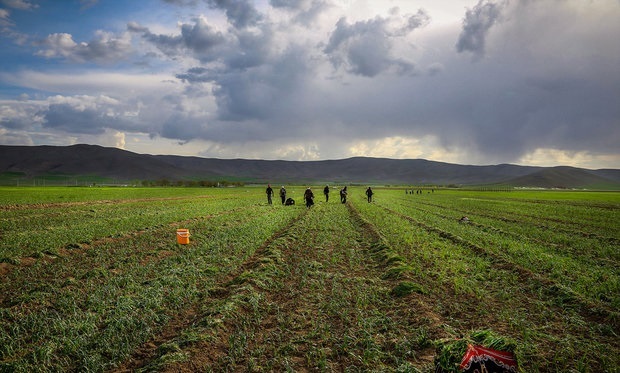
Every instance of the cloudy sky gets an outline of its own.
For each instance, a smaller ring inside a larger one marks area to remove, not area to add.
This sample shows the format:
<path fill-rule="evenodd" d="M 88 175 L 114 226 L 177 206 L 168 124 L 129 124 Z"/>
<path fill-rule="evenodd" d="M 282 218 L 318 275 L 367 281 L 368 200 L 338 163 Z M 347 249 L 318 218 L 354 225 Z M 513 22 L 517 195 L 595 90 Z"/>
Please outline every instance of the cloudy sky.
<path fill-rule="evenodd" d="M 302 160 L 339 159 L 355 156 L 418 158 L 464 164 L 568 165 L 589 168 L 620 168 L 620 0 L 139 0 L 0 0 L 0 145 L 66 145 L 84 143 L 118 147 L 139 153 L 193 155 L 206 157 Z"/>

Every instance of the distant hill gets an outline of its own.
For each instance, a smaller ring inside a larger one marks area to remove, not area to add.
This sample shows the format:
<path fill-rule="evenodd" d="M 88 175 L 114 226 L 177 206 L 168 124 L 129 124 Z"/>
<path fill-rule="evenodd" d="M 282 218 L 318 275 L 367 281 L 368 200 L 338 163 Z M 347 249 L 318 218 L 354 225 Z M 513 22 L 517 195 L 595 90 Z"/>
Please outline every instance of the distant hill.
<path fill-rule="evenodd" d="M 90 145 L 74 145 L 65 147 L 51 146 L 0 146 L 0 173 L 5 179 L 9 177 L 27 179 L 57 176 L 77 177 L 88 176 L 125 181 L 166 179 L 172 181 L 182 180 L 239 181 L 253 183 L 357 183 L 419 185 L 488 185 L 498 184 L 527 187 L 620 189 L 620 169 L 591 170 L 569 167 L 535 167 L 504 164 L 483 166 L 461 165 L 417 159 L 398 160 L 394 159 L 358 157 L 339 160 L 311 161 L 300 161 L 225 159 L 161 155 L 139 154 L 119 149 Z"/>
<path fill-rule="evenodd" d="M 109 148 L 98 146 L 81 144 L 70 146 L 0 146 L 0 172 L 19 172 L 28 177 L 39 177 L 47 175 L 96 175 L 102 177 L 122 179 L 126 180 L 160 178 L 164 176 L 173 179 L 179 179 L 184 177 L 184 172 L 171 165 L 161 161 L 152 156 L 138 154 L 115 148 Z"/>
<path fill-rule="evenodd" d="M 595 171 L 590 171 L 582 169 L 564 166 L 558 167 L 546 168 L 527 175 L 510 180 L 510 185 L 523 187 L 532 186 L 547 188 L 582 188 L 586 186 L 592 188 L 600 188 L 613 187 L 613 185 L 618 183 L 618 179 L 614 180 L 614 175 L 610 172 L 606 178 L 605 172 L 598 173 Z"/>

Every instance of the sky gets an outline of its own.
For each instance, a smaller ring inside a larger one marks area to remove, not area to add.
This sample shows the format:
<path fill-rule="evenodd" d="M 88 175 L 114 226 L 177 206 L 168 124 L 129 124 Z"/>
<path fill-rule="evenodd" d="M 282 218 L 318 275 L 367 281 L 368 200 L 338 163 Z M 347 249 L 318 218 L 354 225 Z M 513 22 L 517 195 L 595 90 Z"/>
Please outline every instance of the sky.
<path fill-rule="evenodd" d="M 461 164 L 484 165 L 507 163 L 537 166 L 565 165 L 593 169 L 620 167 L 620 0 L 59 0 L 0 0 L 0 145 L 69 145 L 81 143 L 115 147 L 139 153 L 226 158 L 301 160 L 342 159 L 357 156 L 430 160 Z"/>

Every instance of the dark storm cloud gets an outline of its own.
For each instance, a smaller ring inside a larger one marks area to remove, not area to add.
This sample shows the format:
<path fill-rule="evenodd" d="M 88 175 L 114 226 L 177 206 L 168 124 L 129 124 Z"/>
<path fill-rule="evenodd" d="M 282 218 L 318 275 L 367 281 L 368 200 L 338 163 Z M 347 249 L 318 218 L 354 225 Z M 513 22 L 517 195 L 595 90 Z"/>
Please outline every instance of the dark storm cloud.
<path fill-rule="evenodd" d="M 56 96 L 50 103 L 39 108 L 36 116 L 40 118 L 41 125 L 45 128 L 64 131 L 68 133 L 87 134 L 95 135 L 104 133 L 106 129 L 127 130 L 132 131 L 142 129 L 135 123 L 134 123 L 124 114 L 128 107 L 119 102 L 107 97 L 101 97 L 81 96 L 70 98 L 60 96 Z"/>
<path fill-rule="evenodd" d="M 100 134 L 104 133 L 104 129 L 111 124 L 102 114 L 98 109 L 93 109 L 76 110 L 73 106 L 66 104 L 52 104 L 45 113 L 41 113 L 44 117 L 44 121 L 43 126 L 47 128 L 59 129 L 70 133 L 91 134 Z"/>
<path fill-rule="evenodd" d="M 211 70 L 201 67 L 195 67 L 187 70 L 187 72 L 176 75 L 176 78 L 182 80 L 183 82 L 194 83 L 200 83 L 211 82 L 217 78 L 211 73 Z"/>
<path fill-rule="evenodd" d="M 297 110 L 303 106 L 304 102 L 295 98 L 298 92 L 304 88 L 305 81 L 310 78 L 312 67 L 305 49 L 295 46 L 290 46 L 281 53 L 271 56 L 269 63 L 258 68 L 246 70 L 242 73 L 226 75 L 216 81 L 218 88 L 214 91 L 218 104 L 218 117 L 223 120 L 260 118 L 266 120 L 265 124 L 269 127 L 271 118 L 276 122 L 276 127 L 282 118 L 286 117 L 290 109 Z M 276 129 L 282 133 L 288 130 Z"/>
<path fill-rule="evenodd" d="M 136 22 L 130 22 L 128 23 L 127 24 L 127 30 L 131 32 L 138 33 L 150 33 L 149 28 L 141 25 Z"/>
<path fill-rule="evenodd" d="M 181 33 L 183 42 L 186 47 L 191 50 L 197 55 L 202 56 L 206 56 L 215 47 L 225 41 L 224 37 L 221 32 L 215 30 L 202 18 L 194 19 L 195 25 L 183 24 L 181 27 Z"/>
<path fill-rule="evenodd" d="M 192 56 L 204 63 L 215 61 L 219 61 L 225 64 L 226 68 L 237 69 L 242 69 L 259 65 L 265 62 L 273 47 L 273 33 L 268 26 L 262 26 L 254 30 L 238 29 L 229 30 L 227 34 L 217 31 L 202 18 L 196 18 L 193 24 L 181 24 L 181 35 L 169 35 L 153 34 L 146 28 L 136 24 L 128 24 L 128 29 L 136 33 L 141 33 L 143 38 L 153 44 L 161 51 L 171 58 L 182 57 L 189 51 Z"/>
<path fill-rule="evenodd" d="M 309 75 L 308 59 L 305 50 L 298 47 L 291 46 L 281 53 L 270 57 L 269 63 L 253 68 L 248 68 L 241 70 L 234 68 L 224 71 L 219 71 L 202 67 L 189 68 L 185 73 L 178 74 L 177 78 L 189 83 L 213 83 L 212 93 L 217 103 L 217 111 L 214 120 L 229 123 L 222 127 L 211 127 L 201 132 L 205 138 L 224 138 L 264 139 L 273 137 L 274 133 L 280 135 L 290 131 L 279 127 L 291 111 L 295 112 L 303 106 L 303 101 L 297 99 L 297 95 Z M 233 131 L 226 133 L 222 129 L 235 127 L 234 122 L 243 122 L 248 121 L 255 123 L 241 131 Z M 220 128 L 220 131 L 213 132 L 215 128 Z"/>
<path fill-rule="evenodd" d="M 262 81 L 254 78 L 259 74 L 245 73 L 247 74 L 232 74 L 218 77 L 217 82 L 217 86 L 212 90 L 218 105 L 218 119 L 224 121 L 232 121 L 239 122 L 247 120 L 263 120 L 268 119 L 276 103 L 274 99 L 277 93 L 274 86 L 267 80 Z"/>
<path fill-rule="evenodd" d="M 278 102 L 287 95 L 286 89 L 297 82 L 297 72 L 305 71 L 307 62 L 303 59 L 306 55 L 306 51 L 293 45 L 280 49 L 274 41 L 274 32 L 269 24 L 261 24 L 251 30 L 246 28 L 230 28 L 225 35 L 215 31 L 203 18 L 194 20 L 194 25 L 182 24 L 180 35 L 155 35 L 145 28 L 135 24 L 129 25 L 131 31 L 142 33 L 144 38 L 152 43 L 171 57 L 186 55 L 188 52 L 204 64 L 176 74 L 177 78 L 186 83 L 193 84 L 211 83 L 210 91 L 217 105 L 216 120 L 230 122 L 252 120 L 256 121 L 265 120 L 277 109 Z M 166 123 L 166 134 L 185 133 L 184 129 L 176 132 L 175 127 L 198 119 L 194 116 L 177 112 L 172 120 Z M 225 136 L 223 130 L 213 133 L 215 126 L 211 124 L 207 126 L 192 126 L 194 136 L 208 138 Z M 247 129 L 226 137 L 248 137 L 253 132 Z M 201 89 L 193 87 L 194 91 Z"/>
<path fill-rule="evenodd" d="M 159 35 L 151 33 L 149 29 L 134 22 L 130 22 L 127 26 L 129 32 L 142 34 L 143 38 L 154 45 L 162 52 L 169 57 L 174 57 L 181 53 L 183 45 L 183 38 L 179 35 Z"/>
<path fill-rule="evenodd" d="M 338 69 L 342 67 L 351 73 L 368 77 L 373 77 L 392 68 L 400 74 L 413 70 L 413 63 L 409 62 L 402 58 L 392 58 L 393 38 L 405 36 L 415 29 L 427 24 L 429 17 L 423 10 L 414 15 L 404 18 L 404 24 L 393 26 L 394 19 L 378 17 L 373 19 L 349 24 L 344 16 L 337 22 L 335 30 L 331 34 L 328 42 L 323 51 L 329 58 L 334 67 Z M 397 18 L 402 23 L 403 19 Z"/>
<path fill-rule="evenodd" d="M 32 129 L 32 122 L 30 118 L 2 118 L 0 121 L 0 128 L 4 128 L 12 130 L 17 130 Z"/>
<path fill-rule="evenodd" d="M 620 138 L 620 54 L 618 17 L 620 4 L 566 0 L 532 1 L 486 0 L 473 2 L 451 25 L 430 23 L 431 13 L 423 10 L 402 12 L 395 7 L 363 18 L 365 9 L 347 15 L 327 0 L 269 0 L 270 9 L 260 14 L 268 2 L 234 1 L 197 0 L 166 0 L 170 4 L 187 6 L 192 15 L 171 34 L 155 33 L 156 26 L 128 23 L 127 33 L 144 42 L 134 44 L 161 59 L 166 70 L 156 84 L 134 89 L 133 83 L 117 84 L 129 75 L 99 77 L 94 72 L 90 80 L 59 78 L 52 82 L 43 74 L 22 74 L 23 86 L 67 95 L 39 103 L 38 113 L 13 111 L 21 105 L 15 101 L 1 107 L 1 126 L 12 134 L 25 130 L 29 119 L 53 133 L 101 134 L 109 129 L 133 131 L 188 142 L 194 139 L 207 140 L 213 148 L 237 149 L 242 157 L 247 143 L 259 143 L 256 148 L 270 148 L 263 154 L 285 154 L 274 150 L 289 144 L 313 147 L 313 156 L 328 158 L 348 157 L 359 142 L 387 139 L 421 148 L 438 145 L 425 154 L 461 154 L 460 163 L 516 162 L 541 148 L 617 155 Z M 75 42 L 71 34 L 55 34 L 40 52 L 73 61 L 107 61 L 123 57 L 125 35 L 101 34 L 88 43 Z M 194 12 L 206 4 L 227 17 L 225 28 Z M 74 102 L 74 88 L 93 95 Z M 99 98 L 91 86 L 104 90 L 112 101 Z M 0 73 L 0 78 L 9 83 L 15 82 L 12 74 Z M 171 68 L 177 80 L 169 81 Z"/>
<path fill-rule="evenodd" d="M 236 30 L 234 35 L 235 39 L 235 43 L 229 44 L 229 49 L 225 50 L 221 59 L 225 62 L 226 66 L 232 69 L 245 69 L 261 65 L 268 62 L 275 46 L 273 40 L 274 33 L 269 26 L 263 26 L 257 31 Z"/>
<path fill-rule="evenodd" d="M 197 4 L 198 0 L 162 0 L 166 3 L 167 3 L 179 6 L 194 6 Z"/>
<path fill-rule="evenodd" d="M 254 2 L 250 0 L 206 0 L 211 7 L 225 11 L 228 21 L 236 27 L 238 28 L 242 28 L 256 25 L 263 17 L 259 11 L 253 6 Z"/>
<path fill-rule="evenodd" d="M 591 5 L 580 9 L 568 2 L 514 2 L 501 2 L 501 14 L 491 11 L 495 15 L 481 19 L 503 19 L 481 33 L 473 32 L 465 21 L 459 41 L 467 34 L 477 34 L 488 44 L 474 42 L 471 49 L 463 49 L 476 53 L 486 53 L 485 57 L 470 61 L 446 53 L 437 57 L 442 67 L 441 72 L 432 76 L 433 85 L 428 85 L 426 80 L 418 81 L 418 87 L 432 98 L 411 96 L 413 108 L 410 112 L 420 130 L 437 135 L 443 146 L 466 149 L 471 153 L 478 152 L 483 157 L 501 162 L 512 162 L 539 149 L 558 149 L 569 152 L 589 152 L 593 154 L 616 154 L 620 140 L 620 85 L 620 48 L 611 36 L 620 30 L 618 24 L 608 22 L 619 10 Z M 468 12 L 470 21 L 475 14 L 488 14 L 480 9 L 489 3 L 480 2 L 479 7 Z"/>
<path fill-rule="evenodd" d="M 303 4 L 307 2 L 307 0 L 270 0 L 269 2 L 272 7 L 277 8 L 302 9 Z"/>
<path fill-rule="evenodd" d="M 142 34 L 143 38 L 151 43 L 169 57 L 173 58 L 181 55 L 187 50 L 191 51 L 195 58 L 205 61 L 215 60 L 217 56 L 213 54 L 213 49 L 227 41 L 221 32 L 217 31 L 202 18 L 195 18 L 193 24 L 181 24 L 181 35 L 172 35 L 154 34 L 148 28 L 132 22 L 127 25 L 128 31 L 135 33 Z"/>
<path fill-rule="evenodd" d="M 472 9 L 467 10 L 463 23 L 463 28 L 456 44 L 457 52 L 463 52 L 468 51 L 478 56 L 482 56 L 485 52 L 486 38 L 490 28 L 500 20 L 501 14 L 503 9 L 507 3 L 485 0 L 480 0 L 476 6 Z"/>
<path fill-rule="evenodd" d="M 309 26 L 316 20 L 319 15 L 331 7 L 333 5 L 327 0 L 270 0 L 270 4 L 273 8 L 285 10 L 294 14 L 293 21 L 294 23 L 301 24 L 305 26 Z"/>
<path fill-rule="evenodd" d="M 612 87 L 620 82 L 618 78 L 607 88 L 585 80 L 565 77 L 545 81 L 507 73 L 525 61 L 519 60 L 500 59 L 501 68 L 485 62 L 473 64 L 450 65 L 439 75 L 417 79 L 417 89 L 412 89 L 401 84 L 392 86 L 391 90 L 402 98 L 392 105 L 397 115 L 389 114 L 389 103 L 382 104 L 388 109 L 376 108 L 379 112 L 389 116 L 392 130 L 402 133 L 409 133 L 417 137 L 427 135 L 435 136 L 441 145 L 448 149 L 467 149 L 468 156 L 480 155 L 479 163 L 491 159 L 497 163 L 514 162 L 524 155 L 541 148 L 612 153 L 617 151 L 620 138 L 620 108 L 611 102 L 619 99 L 618 89 Z M 372 118 L 371 113 L 366 113 L 368 118 Z"/>
<path fill-rule="evenodd" d="M 340 127 L 348 138 L 369 139 L 391 136 L 434 137 L 444 148 L 467 152 L 472 162 L 514 162 L 538 149 L 558 149 L 569 152 L 589 152 L 593 154 L 616 154 L 620 140 L 620 49 L 613 37 L 620 30 L 618 24 L 604 21 L 608 11 L 599 7 L 586 7 L 588 11 L 578 24 L 566 22 L 579 18 L 576 9 L 570 3 L 546 2 L 501 2 L 501 13 L 490 12 L 503 21 L 484 31 L 485 43 L 475 45 L 488 47 L 488 57 L 471 61 L 464 56 L 454 53 L 454 41 L 458 34 L 448 34 L 432 41 L 435 53 L 415 63 L 433 74 L 408 76 L 397 79 L 378 72 L 386 66 L 380 59 L 367 58 L 367 65 L 356 62 L 356 55 L 336 54 L 339 60 L 329 60 L 346 66 L 351 73 L 377 74 L 366 82 L 348 79 L 349 86 L 330 85 L 329 92 L 315 91 L 310 105 L 322 108 L 313 114 L 300 107 L 295 117 L 301 120 L 313 117 L 317 123 L 336 123 L 329 128 L 333 135 Z M 348 50 L 348 42 L 365 33 L 379 34 L 376 30 L 388 29 L 380 18 L 351 24 L 341 19 L 324 51 L 329 56 Z M 384 44 L 378 44 L 377 50 L 386 51 Z M 463 34 L 472 31 L 465 23 Z M 323 100 L 316 98 L 319 93 L 325 95 Z M 312 124 L 319 134 L 320 125 Z M 486 50 L 480 47 L 476 54 Z"/>
<path fill-rule="evenodd" d="M 346 18 L 341 18 L 337 24 L 324 51 L 329 56 L 332 63 L 337 69 L 343 66 L 350 72 L 368 77 L 372 77 L 378 74 L 384 70 L 390 65 L 389 54 L 391 45 L 385 31 L 385 20 L 379 18 L 370 21 L 358 22 L 352 25 L 347 24 Z"/>

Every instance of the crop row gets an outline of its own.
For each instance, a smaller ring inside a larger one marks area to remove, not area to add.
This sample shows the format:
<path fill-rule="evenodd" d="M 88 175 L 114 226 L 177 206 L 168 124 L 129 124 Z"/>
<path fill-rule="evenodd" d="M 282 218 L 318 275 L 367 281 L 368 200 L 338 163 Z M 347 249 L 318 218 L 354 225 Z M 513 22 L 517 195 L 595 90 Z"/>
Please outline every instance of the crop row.
<path fill-rule="evenodd" d="M 135 350 L 143 341 L 163 327 L 177 313 L 203 298 L 212 284 L 234 270 L 277 230 L 282 228 L 299 210 L 267 208 L 245 202 L 246 207 L 227 213 L 184 220 L 184 227 L 190 229 L 192 244 L 187 246 L 176 245 L 174 231 L 167 221 L 155 226 L 146 233 L 136 231 L 132 234 L 98 241 L 86 248 L 73 250 L 45 260 L 37 260 L 31 265 L 20 265 L 11 270 L 1 284 L 2 303 L 0 333 L 0 371 L 56 371 L 60 370 L 99 371 L 112 368 Z M 217 207 L 221 213 L 227 205 Z"/>
<path fill-rule="evenodd" d="M 373 233 L 374 229 L 344 205 L 320 203 L 294 221 L 244 263 L 238 271 L 212 289 L 211 297 L 200 303 L 193 313 L 198 315 L 180 329 L 162 338 L 153 338 L 147 358 L 136 359 L 123 365 L 120 370 L 219 371 L 354 371 L 387 370 L 418 371 L 431 368 L 434 351 L 430 337 L 444 335 L 434 320 L 434 316 L 425 304 L 411 304 L 413 298 L 405 299 L 394 295 L 399 281 L 388 278 L 389 266 L 376 255 L 381 238 Z"/>
<path fill-rule="evenodd" d="M 586 233 L 556 226 L 551 227 L 544 224 L 539 220 L 524 220 L 509 214 L 510 218 L 506 216 L 506 211 L 500 210 L 494 213 L 480 208 L 468 210 L 425 202 L 419 202 L 410 207 L 416 208 L 424 214 L 432 214 L 445 219 L 454 221 L 457 217 L 467 215 L 469 224 L 483 230 L 487 230 L 511 236 L 516 240 L 527 241 L 542 244 L 562 254 L 586 258 L 597 261 L 620 260 L 620 254 L 615 248 L 620 242 L 616 237 L 602 237 L 592 232 Z"/>
<path fill-rule="evenodd" d="M 619 354 L 617 339 L 618 325 L 614 311 L 604 312 L 603 317 L 587 308 L 590 302 L 581 302 L 568 291 L 564 290 L 570 277 L 566 276 L 548 281 L 545 272 L 537 268 L 523 271 L 521 256 L 505 256 L 505 250 L 496 250 L 498 245 L 508 245 L 504 242 L 488 240 L 493 233 L 488 231 L 482 232 L 475 226 L 459 223 L 457 215 L 451 222 L 439 212 L 420 211 L 413 206 L 421 202 L 419 198 L 403 204 L 399 195 L 386 193 L 374 204 L 356 203 L 362 215 L 377 227 L 389 246 L 410 268 L 409 272 L 421 289 L 432 295 L 437 313 L 450 320 L 451 327 L 462 332 L 469 329 L 489 327 L 519 340 L 519 355 L 527 371 L 606 371 L 617 365 Z M 552 261 L 554 257 L 542 256 Z M 427 200 L 436 196 L 425 196 Z M 610 275 L 617 276 L 612 269 Z M 584 272 L 584 278 L 591 275 Z M 574 367 L 583 364 L 579 370 Z"/>
<path fill-rule="evenodd" d="M 39 257 L 43 253 L 56 255 L 59 249 L 72 244 L 72 247 L 90 243 L 94 240 L 106 237 L 118 237 L 139 230 L 146 230 L 197 217 L 202 217 L 214 213 L 237 208 L 242 205 L 247 205 L 249 201 L 244 202 L 240 199 L 216 198 L 209 196 L 160 199 L 154 198 L 138 200 L 121 200 L 113 202 L 97 202 L 53 205 L 45 208 L 35 208 L 4 211 L 0 221 L 0 259 L 11 262 L 25 256 Z"/>
<path fill-rule="evenodd" d="M 206 194 L 213 195 L 229 195 L 229 191 L 217 189 L 193 188 L 147 188 L 129 187 L 125 188 L 87 187 L 33 187 L 1 187 L 0 200 L 0 208 L 7 210 L 18 208 L 22 209 L 40 206 L 41 207 L 58 204 L 106 203 L 113 202 L 142 199 L 146 197 L 150 199 L 160 199 L 186 197 L 201 197 Z"/>
<path fill-rule="evenodd" d="M 469 213 L 486 214 L 498 219 L 521 224 L 525 223 L 549 229 L 561 230 L 566 234 L 577 234 L 581 233 L 594 234 L 604 237 L 614 237 L 617 233 L 615 221 L 620 209 L 620 201 L 610 201 L 606 204 L 595 200 L 588 204 L 588 200 L 572 204 L 562 200 L 533 200 L 483 195 L 461 195 L 448 192 L 443 192 L 430 197 L 416 200 L 423 204 L 431 204 L 437 207 Z M 583 193 L 589 196 L 593 194 Z"/>
<path fill-rule="evenodd" d="M 542 276 L 547 277 L 585 297 L 616 310 L 620 305 L 620 279 L 617 269 L 617 246 L 607 240 L 602 241 L 594 237 L 572 237 L 556 230 L 542 232 L 533 227 L 526 221 L 517 221 L 507 224 L 500 219 L 494 219 L 478 215 L 476 211 L 458 211 L 467 215 L 471 224 L 463 224 L 459 219 L 460 214 L 453 213 L 450 217 L 451 207 L 438 207 L 426 202 L 420 209 L 420 202 L 399 200 L 389 206 L 395 210 L 422 221 L 427 224 L 450 232 L 454 235 L 473 243 L 484 246 L 486 250 L 494 254 Z M 519 217 L 511 215 L 514 220 Z M 479 225 L 478 220 L 485 223 Z"/>
<path fill-rule="evenodd" d="M 603 256 L 617 238 L 618 224 L 597 219 L 582 229 L 590 235 L 564 237 L 574 225 L 569 216 L 588 217 L 591 209 L 613 217 L 618 205 L 599 200 L 593 206 L 583 199 L 566 204 L 549 196 L 538 202 L 532 194 L 473 193 L 441 191 L 403 198 L 402 190 L 377 189 L 374 203 L 367 203 L 362 188 L 351 188 L 348 204 L 318 202 L 310 210 L 301 205 L 301 189 L 291 188 L 290 193 L 298 202 L 298 206 L 267 206 L 263 188 L 241 188 L 200 194 L 182 189 L 138 196 L 87 201 L 90 197 L 73 196 L 71 202 L 53 203 L 51 193 L 45 205 L 8 205 L 1 218 L 3 244 L 19 238 L 20 245 L 6 245 L 2 255 L 14 264 L 0 264 L 4 274 L 0 286 L 0 371 L 388 371 L 431 372 L 438 345 L 482 329 L 514 340 L 522 372 L 614 372 L 620 360 L 616 306 L 618 275 L 617 256 Z M 191 230 L 190 245 L 177 245 L 174 238 L 177 226 Z M 16 231 L 21 225 L 30 226 L 31 244 Z M 28 257 L 48 246 L 46 256 Z M 457 222 L 462 214 L 470 217 L 470 223 Z M 568 262 L 575 273 L 559 270 Z M 545 216 L 557 207 L 561 214 Z M 544 227 L 560 227 L 550 233 Z"/>

